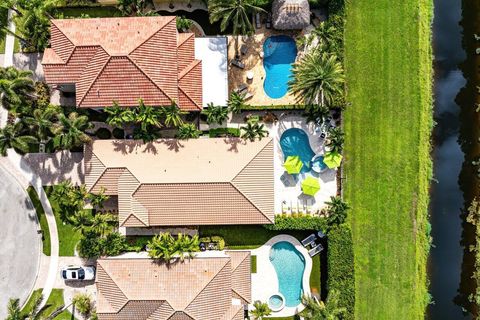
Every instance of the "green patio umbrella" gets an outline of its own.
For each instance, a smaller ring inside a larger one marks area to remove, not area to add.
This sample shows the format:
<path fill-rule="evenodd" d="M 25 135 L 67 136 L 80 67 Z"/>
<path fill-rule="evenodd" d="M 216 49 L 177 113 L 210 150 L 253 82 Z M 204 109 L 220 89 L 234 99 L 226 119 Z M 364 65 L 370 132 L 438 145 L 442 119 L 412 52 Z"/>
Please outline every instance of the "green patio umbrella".
<path fill-rule="evenodd" d="M 342 155 L 337 152 L 329 152 L 325 154 L 323 161 L 327 166 L 327 167 L 331 169 L 339 167 L 343 158 Z"/>
<path fill-rule="evenodd" d="M 286 170 L 289 174 L 299 174 L 303 166 L 303 164 L 299 156 L 288 156 L 286 160 L 283 165 Z"/>
<path fill-rule="evenodd" d="M 312 176 L 309 176 L 301 182 L 301 185 L 303 193 L 307 195 L 314 196 L 320 189 L 320 185 L 318 179 L 317 179 Z"/>

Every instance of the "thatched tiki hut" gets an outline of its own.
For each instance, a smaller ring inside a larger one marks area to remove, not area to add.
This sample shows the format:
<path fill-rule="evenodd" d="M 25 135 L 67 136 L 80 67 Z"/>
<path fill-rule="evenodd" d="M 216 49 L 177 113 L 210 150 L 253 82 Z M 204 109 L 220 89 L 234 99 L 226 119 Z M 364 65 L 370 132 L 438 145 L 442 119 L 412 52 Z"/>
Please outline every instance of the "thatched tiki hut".
<path fill-rule="evenodd" d="M 274 29 L 283 30 L 298 30 L 302 29 L 306 27 L 310 24 L 310 9 L 309 5 L 308 0 L 274 0 L 272 7 L 272 21 Z"/>

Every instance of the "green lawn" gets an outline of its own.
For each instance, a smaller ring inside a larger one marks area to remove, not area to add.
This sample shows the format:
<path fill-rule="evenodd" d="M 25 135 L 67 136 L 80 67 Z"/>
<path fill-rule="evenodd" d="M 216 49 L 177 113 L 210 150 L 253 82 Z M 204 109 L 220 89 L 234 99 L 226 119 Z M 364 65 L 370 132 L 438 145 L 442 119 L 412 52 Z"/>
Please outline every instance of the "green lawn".
<path fill-rule="evenodd" d="M 312 294 L 314 294 L 320 296 L 321 292 L 321 270 L 320 255 L 317 255 L 312 258 L 312 269 L 310 277 L 310 286 Z"/>
<path fill-rule="evenodd" d="M 80 231 L 74 229 L 72 225 L 68 224 L 64 224 L 60 219 L 60 209 L 57 202 L 53 199 L 50 195 L 52 191 L 55 186 L 49 186 L 44 188 L 48 196 L 51 205 L 54 212 L 57 225 L 59 241 L 59 256 L 73 256 L 76 244 L 79 242 L 81 235 Z"/>
<path fill-rule="evenodd" d="M 357 0 L 348 2 L 345 38 L 345 62 L 348 91 L 347 96 L 350 105 L 344 115 L 344 127 L 346 135 L 344 175 L 344 197 L 353 209 L 350 214 L 354 243 L 356 290 L 356 319 L 424 319 L 427 298 L 426 267 L 428 242 L 426 234 L 428 207 L 428 188 L 431 175 L 430 144 L 429 140 L 432 123 L 431 103 L 432 61 L 430 26 L 432 14 L 432 0 Z"/>
<path fill-rule="evenodd" d="M 48 256 L 50 256 L 51 252 L 50 232 L 44 210 L 42 206 L 38 197 L 37 193 L 33 187 L 29 186 L 27 190 L 33 205 L 36 211 L 37 217 L 39 221 L 41 229 L 43 234 L 42 239 L 43 249 L 43 253 Z"/>
<path fill-rule="evenodd" d="M 63 289 L 53 289 L 47 301 L 44 311 L 42 311 L 42 316 L 48 316 L 60 307 L 64 305 L 63 294 Z M 33 306 L 34 299 L 37 295 L 41 294 L 42 289 L 36 289 L 32 294 L 30 298 L 22 310 L 22 315 L 27 315 L 30 313 Z M 64 310 L 53 319 L 58 320 L 75 320 L 74 316 L 67 310 Z"/>

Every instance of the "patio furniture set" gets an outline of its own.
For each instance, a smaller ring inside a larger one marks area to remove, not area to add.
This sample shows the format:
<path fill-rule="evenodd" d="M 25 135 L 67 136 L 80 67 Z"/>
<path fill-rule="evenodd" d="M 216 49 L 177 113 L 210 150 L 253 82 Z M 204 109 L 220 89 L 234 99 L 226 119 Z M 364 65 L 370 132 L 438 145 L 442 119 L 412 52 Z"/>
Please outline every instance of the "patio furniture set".
<path fill-rule="evenodd" d="M 288 214 L 286 215 L 297 214 L 305 214 L 312 215 L 315 213 L 313 210 L 314 199 L 304 199 L 303 201 L 297 200 L 295 204 L 292 200 L 288 205 L 287 201 L 282 201 L 282 214 Z"/>
<path fill-rule="evenodd" d="M 321 231 L 316 232 L 318 233 L 314 233 L 309 236 L 303 240 L 301 242 L 304 247 L 308 249 L 308 250 L 310 257 L 313 257 L 318 254 L 324 249 L 322 245 L 320 243 L 316 243 L 327 236 Z M 309 250 L 308 247 L 309 247 L 311 248 Z"/>

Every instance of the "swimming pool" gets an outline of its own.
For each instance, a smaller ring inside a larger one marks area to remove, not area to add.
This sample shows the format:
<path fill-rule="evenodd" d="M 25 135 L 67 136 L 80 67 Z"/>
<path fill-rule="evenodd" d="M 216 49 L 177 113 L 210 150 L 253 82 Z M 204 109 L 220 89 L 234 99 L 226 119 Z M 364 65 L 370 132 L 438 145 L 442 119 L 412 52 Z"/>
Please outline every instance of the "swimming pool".
<path fill-rule="evenodd" d="M 311 161 L 315 154 L 312 149 L 310 145 L 308 135 L 304 130 L 296 128 L 292 128 L 285 130 L 280 139 L 280 143 L 283 154 L 285 159 L 289 156 L 299 156 L 303 164 L 301 171 L 303 173 L 309 172 L 311 169 Z"/>
<path fill-rule="evenodd" d="M 288 82 L 291 76 L 291 64 L 295 61 L 297 54 L 297 50 L 295 42 L 291 37 L 281 35 L 279 36 L 272 36 L 266 39 L 263 45 L 264 58 L 263 62 L 266 75 L 264 82 L 264 91 L 270 98 L 277 99 L 282 97 L 288 92 Z"/>
<path fill-rule="evenodd" d="M 279 291 L 285 299 L 285 307 L 297 307 L 301 302 L 301 297 L 303 293 L 303 276 L 305 269 L 305 259 L 301 253 L 290 242 L 284 241 L 280 241 L 273 245 L 270 252 L 270 260 L 277 274 L 277 278 L 279 283 Z"/>

